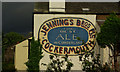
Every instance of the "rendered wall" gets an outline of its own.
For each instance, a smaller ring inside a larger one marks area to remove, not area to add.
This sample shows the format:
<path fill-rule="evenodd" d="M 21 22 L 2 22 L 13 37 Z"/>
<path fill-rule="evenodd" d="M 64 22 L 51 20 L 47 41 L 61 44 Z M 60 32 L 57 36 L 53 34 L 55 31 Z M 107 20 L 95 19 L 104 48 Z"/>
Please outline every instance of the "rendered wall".
<path fill-rule="evenodd" d="M 64 17 L 75 17 L 84 18 L 90 21 L 96 26 L 98 27 L 96 21 L 96 15 L 87 15 L 83 14 L 85 15 L 81 14 L 83 15 L 79 14 L 34 14 L 34 36 L 37 40 L 38 36 L 38 32 L 40 27 L 45 21 L 53 18 Z M 77 56 L 69 56 L 69 59 L 71 59 L 73 64 L 75 65 L 72 67 L 72 70 L 82 70 L 82 65 L 79 61 L 79 57 Z M 40 62 L 40 70 L 46 70 L 46 67 L 42 65 L 41 64 L 41 63 L 45 63 L 48 64 L 50 60 L 49 57 L 50 54 L 46 52 L 43 50 L 44 52 L 43 56 L 44 54 L 44 56 Z M 95 45 L 95 50 L 98 50 L 96 46 Z"/>
<path fill-rule="evenodd" d="M 16 45 L 15 54 L 15 68 L 18 70 L 23 70 L 21 71 L 26 70 L 27 66 L 23 63 L 27 62 L 28 58 L 28 40 L 26 40 Z"/>
<path fill-rule="evenodd" d="M 98 31 L 99 33 L 100 29 L 97 23 L 96 22 L 96 15 L 88 15 L 72 14 L 35 14 L 34 17 L 34 36 L 36 39 L 37 41 L 38 36 L 38 32 L 41 25 L 47 20 L 52 18 L 61 17 L 78 17 L 85 18 L 89 20 L 95 25 L 97 33 Z M 28 40 L 26 40 L 16 45 L 15 54 L 15 68 L 18 70 L 26 70 L 27 68 L 25 64 L 23 63 L 27 62 L 28 58 Z M 94 47 L 95 54 L 99 54 L 100 52 L 101 56 L 101 63 L 109 62 L 109 50 L 108 48 L 104 49 L 102 49 L 99 47 L 97 41 L 96 44 L 95 49 Z M 72 70 L 82 70 L 82 65 L 80 61 L 79 63 L 79 57 L 77 56 L 69 56 L 69 60 L 70 58 L 71 60 L 74 65 L 72 68 Z M 40 70 L 46 70 L 46 67 L 42 65 L 41 64 L 41 63 L 45 63 L 48 64 L 50 62 L 49 55 L 51 55 L 43 50 L 43 54 L 44 56 L 40 62 Z M 110 53 L 111 55 L 111 52 Z"/>

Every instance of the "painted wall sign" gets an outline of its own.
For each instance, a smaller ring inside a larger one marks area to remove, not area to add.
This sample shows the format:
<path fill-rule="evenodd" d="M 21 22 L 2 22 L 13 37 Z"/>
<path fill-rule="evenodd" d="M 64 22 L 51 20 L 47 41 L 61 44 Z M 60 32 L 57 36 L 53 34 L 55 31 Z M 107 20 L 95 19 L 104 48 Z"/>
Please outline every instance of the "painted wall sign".
<path fill-rule="evenodd" d="M 91 51 L 94 48 L 95 44 L 95 39 L 96 29 L 94 25 L 88 20 L 83 18 L 73 17 L 58 17 L 60 18 L 56 18 L 50 19 L 44 22 L 41 26 L 39 30 L 38 36 L 40 39 L 41 44 L 43 44 L 43 49 L 47 52 L 53 54 L 66 55 L 64 54 L 73 55 L 78 55 L 78 51 L 80 55 L 81 54 L 85 53 L 80 51 L 85 50 Z M 79 39 L 79 40 L 77 39 L 78 37 Z"/>

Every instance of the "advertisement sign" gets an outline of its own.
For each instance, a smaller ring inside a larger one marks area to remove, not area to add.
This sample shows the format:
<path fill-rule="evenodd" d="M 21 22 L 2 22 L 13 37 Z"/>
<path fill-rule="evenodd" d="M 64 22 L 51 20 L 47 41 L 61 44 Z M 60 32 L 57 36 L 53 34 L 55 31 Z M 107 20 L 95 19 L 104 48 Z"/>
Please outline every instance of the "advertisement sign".
<path fill-rule="evenodd" d="M 60 17 L 55 17 L 47 19 L 43 22 L 39 28 L 38 33 L 38 38 L 40 39 L 40 43 L 43 45 L 43 49 L 48 53 L 52 54 L 65 55 L 65 54 L 72 55 L 79 55 L 85 53 L 81 51 L 85 50 L 90 51 L 94 48 L 95 44 L 95 41 L 96 29 L 93 23 L 87 19 L 82 17 L 62 17 L 58 16 Z"/>

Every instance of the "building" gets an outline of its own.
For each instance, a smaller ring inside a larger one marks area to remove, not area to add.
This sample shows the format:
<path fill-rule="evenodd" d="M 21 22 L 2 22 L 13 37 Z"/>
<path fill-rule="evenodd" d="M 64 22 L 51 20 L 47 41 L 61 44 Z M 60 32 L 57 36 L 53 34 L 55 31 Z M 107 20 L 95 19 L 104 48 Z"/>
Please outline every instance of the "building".
<path fill-rule="evenodd" d="M 47 41 L 48 39 L 51 40 L 51 44 L 53 40 L 54 40 L 54 44 L 58 45 L 59 48 L 61 45 L 61 44 L 58 43 L 60 42 L 55 42 L 55 40 L 48 37 L 46 36 L 48 27 L 49 27 L 53 28 L 52 27 L 52 25 L 50 26 L 50 23 L 46 28 L 45 25 L 47 25 L 48 23 L 58 22 L 56 21 L 64 20 L 65 23 L 63 24 L 67 25 L 69 22 L 69 24 L 72 31 L 72 32 L 75 30 L 74 34 L 77 30 L 78 29 L 74 29 L 75 26 L 72 27 L 70 23 L 71 22 L 72 24 L 72 21 L 84 20 L 84 22 L 91 24 L 91 27 L 95 29 L 98 33 L 100 30 L 100 25 L 103 24 L 106 18 L 110 13 L 115 12 L 116 12 L 119 17 L 120 15 L 120 2 L 58 2 L 60 3 L 54 2 L 39 2 L 35 3 L 35 6 L 33 16 L 33 35 L 36 39 L 39 38 L 43 40 L 44 40 L 43 42 L 45 42 L 44 37 Z M 15 68 L 18 70 L 26 70 L 27 67 L 26 67 L 24 63 L 28 60 L 29 51 L 30 45 L 30 39 L 28 39 L 16 45 L 15 54 Z M 98 45 L 96 41 L 93 45 L 95 46 L 94 48 L 95 54 L 101 54 L 101 63 L 104 64 L 105 64 L 106 61 L 107 63 L 112 65 L 113 64 L 113 60 L 111 51 L 109 48 L 101 49 Z M 41 63 L 49 63 L 49 56 L 50 54 L 54 54 L 55 50 L 54 51 L 48 50 L 47 44 L 43 46 L 46 47 L 46 50 L 44 47 L 44 58 L 41 60 L 40 65 L 40 69 L 45 71 L 46 67 L 42 66 Z M 77 54 L 74 54 L 72 51 L 70 54 L 70 58 L 74 64 L 74 67 L 72 67 L 72 70 L 82 70 L 82 66 L 79 63 L 78 56 L 73 56 Z M 67 32 L 62 31 L 63 34 L 57 36 L 56 40 L 59 38 L 63 39 L 62 40 L 58 39 L 61 41 L 64 40 L 65 39 L 66 41 L 69 40 L 68 36 L 64 34 L 69 34 L 70 36 L 70 33 L 65 33 Z M 62 44 L 62 45 L 64 48 L 63 52 L 64 51 L 65 52 L 65 46 L 70 46 L 70 44 Z M 66 29 L 62 26 L 64 28 L 60 30 L 67 30 L 68 30 L 67 26 L 66 27 L 65 25 Z M 59 25 L 54 26 L 53 24 L 54 27 L 56 27 L 52 29 L 56 29 L 55 28 L 57 29 L 57 26 L 60 27 Z M 75 40 L 75 35 L 71 35 L 74 36 L 71 38 Z M 87 29 L 85 26 L 82 28 Z M 48 36 L 51 35 L 50 31 Z M 62 53 L 60 53 L 64 55 L 66 53 Z M 54 32 L 51 28 L 50 30 Z M 71 42 L 72 46 L 74 46 L 73 43 L 72 44 Z M 57 32 L 53 33 L 56 34 L 57 34 Z M 49 44 L 52 46 L 55 46 L 53 45 Z M 86 39 L 83 38 L 85 41 Z M 79 45 L 78 43 L 77 47 Z M 92 49 L 93 48 L 89 49 L 92 50 Z M 59 53 L 58 53 L 59 55 L 61 54 Z M 53 34 L 52 35 L 54 38 Z M 64 35 L 66 36 L 61 36 Z M 91 39 L 92 40 L 95 38 Z M 86 43 L 88 42 L 87 40 Z M 82 36 L 80 37 L 82 38 Z M 96 42 L 96 46 L 95 44 Z M 48 48 L 50 49 L 50 47 Z M 42 32 L 44 33 L 41 33 Z M 41 37 L 43 38 L 40 38 Z"/>

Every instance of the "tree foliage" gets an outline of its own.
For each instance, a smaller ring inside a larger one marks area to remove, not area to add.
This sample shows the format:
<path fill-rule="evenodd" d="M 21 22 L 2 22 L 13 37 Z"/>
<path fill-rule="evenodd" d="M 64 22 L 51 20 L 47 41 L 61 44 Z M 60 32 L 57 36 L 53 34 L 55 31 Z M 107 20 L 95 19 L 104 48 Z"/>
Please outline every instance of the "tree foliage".
<path fill-rule="evenodd" d="M 2 59 L 4 62 L 4 57 L 5 51 L 8 47 L 9 48 L 14 45 L 18 43 L 16 42 L 19 42 L 23 40 L 24 40 L 24 36 L 18 33 L 14 32 L 8 32 L 10 33 L 2 34 Z"/>
<path fill-rule="evenodd" d="M 41 64 L 47 67 L 46 72 L 69 72 L 70 71 L 72 66 L 73 66 L 73 63 L 69 60 L 67 55 L 63 56 L 65 57 L 60 57 L 63 59 L 59 59 L 61 58 L 57 55 L 49 55 L 50 59 L 50 63 L 48 64 L 43 63 Z M 66 64 L 66 69 L 64 69 L 64 67 Z"/>
<path fill-rule="evenodd" d="M 2 63 L 2 71 L 0 72 L 16 72 L 16 70 L 14 64 L 10 62 L 9 63 L 3 62 Z"/>
<path fill-rule="evenodd" d="M 108 46 L 114 45 L 113 46 L 115 47 L 119 42 L 120 44 L 120 18 L 118 18 L 118 16 L 114 13 L 112 13 L 105 21 L 103 25 L 101 25 L 100 30 L 101 28 L 101 32 L 97 34 L 97 40 L 99 45 L 103 47 Z"/>
<path fill-rule="evenodd" d="M 43 57 L 42 53 L 43 55 L 42 49 L 42 45 L 41 45 L 39 40 L 35 41 L 34 38 L 32 38 L 30 50 L 30 53 L 28 62 L 25 63 L 28 68 L 28 70 L 27 68 L 28 72 L 39 72 L 39 62 Z"/>
<path fill-rule="evenodd" d="M 94 57 L 94 52 L 84 51 L 86 53 L 83 55 L 79 56 L 79 61 L 83 62 L 82 63 L 82 67 L 83 66 L 82 70 L 88 72 L 114 72 L 112 70 L 107 63 L 103 66 L 101 63 L 100 58 L 100 54 L 96 54 Z"/>
<path fill-rule="evenodd" d="M 113 53 L 114 59 L 114 67 L 116 72 L 117 70 L 117 65 L 116 67 L 117 63 L 117 56 L 120 51 L 120 18 L 114 13 L 110 14 L 110 16 L 105 20 L 104 24 L 100 27 L 101 29 L 100 33 L 98 33 L 97 38 L 98 43 L 102 48 L 103 46 L 103 48 L 107 46 L 108 47 L 111 49 L 114 54 Z"/>
<path fill-rule="evenodd" d="M 2 37 L 2 72 L 15 72 L 16 68 L 15 70 L 14 62 L 14 58 L 8 62 L 6 62 L 5 58 L 6 60 L 5 55 L 7 48 L 9 51 L 9 48 L 12 48 L 10 47 L 14 45 L 18 43 L 16 42 L 19 42 L 23 40 L 24 40 L 24 36 L 18 33 L 14 32 L 10 32 L 5 34 L 3 32 Z M 6 55 L 6 57 L 7 57 L 7 56 Z"/>
<path fill-rule="evenodd" d="M 2 42 L 3 47 L 6 48 L 13 45 L 17 44 L 17 42 L 19 42 L 25 39 L 24 36 L 18 33 L 14 32 L 8 32 L 10 33 L 3 34 L 2 39 L 3 39 Z"/>

